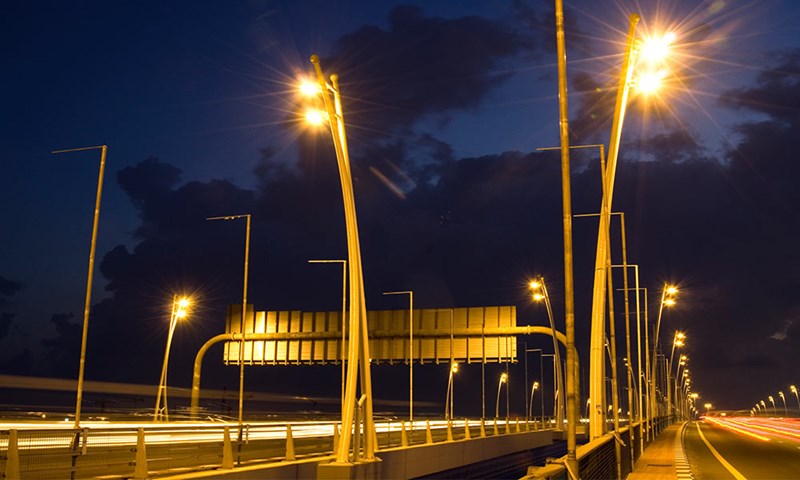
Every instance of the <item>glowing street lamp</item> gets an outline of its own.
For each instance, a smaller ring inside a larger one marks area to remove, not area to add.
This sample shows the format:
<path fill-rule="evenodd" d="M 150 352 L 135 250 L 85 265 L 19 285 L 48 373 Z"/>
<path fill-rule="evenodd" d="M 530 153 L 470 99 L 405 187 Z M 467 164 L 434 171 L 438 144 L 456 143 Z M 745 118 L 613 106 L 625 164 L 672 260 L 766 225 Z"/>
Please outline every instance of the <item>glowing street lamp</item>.
<path fill-rule="evenodd" d="M 501 388 L 503 384 L 507 384 L 508 379 L 508 375 L 506 373 L 502 373 L 499 379 L 497 394 L 496 406 L 495 419 L 496 422 L 499 417 L 499 403 Z"/>
<path fill-rule="evenodd" d="M 704 407 L 705 407 L 707 416 L 709 413 L 710 409 L 712 409 L 713 405 L 710 403 L 705 403 Z"/>
<path fill-rule="evenodd" d="M 608 158 L 603 178 L 603 193 L 601 205 L 596 254 L 591 323 L 590 352 L 589 397 L 594 399 L 596 405 L 603 405 L 605 395 L 605 360 L 604 356 L 605 334 L 605 318 L 607 290 L 607 266 L 610 241 L 610 218 L 622 128 L 628 101 L 629 89 L 634 83 L 634 72 L 638 50 L 635 44 L 635 30 L 640 16 L 632 13 L 627 39 L 617 94 L 609 146 Z M 590 440 L 601 437 L 605 429 L 604 413 L 602 409 L 591 409 L 589 436 Z M 648 61 L 644 65 L 649 71 L 655 67 L 655 55 L 648 55 Z M 654 397 L 655 391 L 654 383 L 651 390 Z"/>
<path fill-rule="evenodd" d="M 784 404 L 785 416 L 788 417 L 788 411 L 784 394 L 782 391 L 779 391 L 778 393 L 782 400 Z"/>
<path fill-rule="evenodd" d="M 664 307 L 671 307 L 675 305 L 675 300 L 678 290 L 675 286 L 665 283 L 662 289 L 662 296 L 660 301 L 658 314 L 656 322 L 655 335 L 653 341 L 653 346 L 652 357 L 654 360 L 651 366 L 651 399 L 652 411 L 656 412 L 656 390 L 657 380 L 656 376 L 657 368 L 657 357 L 658 341 L 662 316 Z"/>
<path fill-rule="evenodd" d="M 795 394 L 798 404 L 798 411 L 800 415 L 800 398 L 798 395 L 798 391 L 795 385 L 791 385 L 790 387 L 790 391 Z"/>
<path fill-rule="evenodd" d="M 560 351 L 557 339 L 555 334 L 556 330 L 553 313 L 547 288 L 543 276 L 539 275 L 536 279 L 529 282 L 529 286 L 532 293 L 532 299 L 537 302 L 544 302 L 547 311 L 550 327 L 553 332 L 552 339 L 553 343 L 556 381 L 556 386 L 558 393 L 556 409 L 556 422 L 558 431 L 563 429 L 564 421 L 564 393 L 563 376 L 561 370 L 561 366 Z"/>
<path fill-rule="evenodd" d="M 458 372 L 459 363 L 453 361 L 449 370 L 449 376 L 446 396 L 445 405 L 445 420 L 451 420 L 453 416 L 454 391 L 453 384 L 454 374 Z"/>
<path fill-rule="evenodd" d="M 773 396 L 769 395 L 771 396 L 768 396 L 769 401 L 772 403 L 773 409 L 773 414 L 774 416 L 776 409 L 776 405 Z"/>
<path fill-rule="evenodd" d="M 535 391 L 539 388 L 539 382 L 535 380 L 532 384 L 530 396 L 529 405 L 528 418 L 533 418 L 532 412 L 532 408 L 534 396 Z"/>
<path fill-rule="evenodd" d="M 89 316 L 90 310 L 96 247 L 98 232 L 99 218 L 107 150 L 107 145 L 95 146 L 51 151 L 52 154 L 57 154 L 98 149 L 101 150 L 100 162 L 93 220 L 88 267 L 87 281 L 85 297 L 78 378 L 76 396 L 75 420 L 74 425 L 75 429 L 79 429 L 80 423 L 85 366 Z M 76 433 L 75 445 L 80 444 L 78 437 Z"/>
<path fill-rule="evenodd" d="M 336 463 L 347 464 L 349 460 L 354 423 L 355 411 L 357 405 L 356 390 L 360 368 L 361 391 L 364 398 L 364 406 L 363 419 L 365 435 L 364 456 L 368 459 L 374 458 L 375 447 L 372 392 L 366 306 L 354 192 L 338 78 L 336 74 L 330 75 L 330 83 L 327 82 L 317 55 L 312 55 L 310 59 L 316 75 L 316 87 L 305 86 L 300 89 L 307 95 L 314 95 L 318 100 L 321 96 L 325 109 L 325 115 L 312 116 L 311 120 L 327 119 L 330 129 L 336 156 L 342 190 L 348 252 L 349 282 L 349 304 L 350 340 L 348 346 L 348 355 L 345 402 L 342 406 L 342 434 L 336 453 Z M 359 456 L 358 452 L 354 451 L 354 457 Z"/>
<path fill-rule="evenodd" d="M 165 352 L 159 384 L 158 386 L 153 419 L 154 422 L 160 419 L 169 420 L 167 397 L 167 377 L 169 356 L 174 332 L 178 320 L 186 317 L 191 302 L 189 298 L 175 295 L 173 300 Z"/>

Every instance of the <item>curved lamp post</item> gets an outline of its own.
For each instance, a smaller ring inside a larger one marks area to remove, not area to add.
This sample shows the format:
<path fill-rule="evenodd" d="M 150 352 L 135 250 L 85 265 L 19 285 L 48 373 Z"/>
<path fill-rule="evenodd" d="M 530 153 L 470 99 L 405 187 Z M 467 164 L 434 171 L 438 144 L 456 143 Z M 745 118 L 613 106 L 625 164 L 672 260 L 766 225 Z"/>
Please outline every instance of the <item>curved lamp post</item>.
<path fill-rule="evenodd" d="M 174 294 L 164 358 L 157 393 L 153 419 L 154 422 L 161 419 L 169 421 L 167 397 L 167 377 L 169 356 L 173 337 L 176 326 L 178 320 L 186 317 L 190 303 L 189 298 L 185 297 L 180 298 Z"/>
<path fill-rule="evenodd" d="M 508 375 L 506 373 L 502 373 L 499 379 L 497 393 L 496 407 L 495 416 L 495 422 L 499 417 L 499 402 L 501 389 L 502 385 L 507 383 L 508 379 Z"/>
<path fill-rule="evenodd" d="M 360 369 L 360 379 L 364 410 L 363 418 L 365 434 L 364 457 L 369 460 L 374 458 L 375 445 L 372 390 L 371 380 L 366 307 L 360 246 L 356 213 L 354 193 L 342 106 L 337 74 L 330 75 L 330 83 L 327 82 L 317 55 L 312 55 L 310 59 L 316 75 L 316 83 L 307 83 L 303 90 L 305 94 L 322 100 L 324 111 L 318 111 L 305 117 L 318 125 L 328 121 L 336 156 L 342 190 L 348 254 L 349 282 L 349 326 L 350 335 L 348 349 L 345 402 L 342 406 L 342 434 L 336 453 L 336 463 L 346 464 L 349 460 L 354 423 L 355 410 L 359 403 L 356 397 L 357 377 Z M 354 451 L 354 457 L 358 456 L 360 452 Z"/>

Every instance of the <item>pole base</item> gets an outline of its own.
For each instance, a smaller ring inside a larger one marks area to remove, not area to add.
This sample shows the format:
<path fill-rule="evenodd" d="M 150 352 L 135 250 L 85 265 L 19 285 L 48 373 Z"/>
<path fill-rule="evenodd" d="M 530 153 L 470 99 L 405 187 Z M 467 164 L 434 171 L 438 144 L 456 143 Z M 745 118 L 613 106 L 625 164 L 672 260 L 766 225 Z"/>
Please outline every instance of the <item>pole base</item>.
<path fill-rule="evenodd" d="M 317 468 L 317 480 L 376 480 L 381 479 L 381 460 L 377 458 L 370 461 L 363 461 L 355 463 L 338 463 L 336 462 L 324 464 L 319 464 Z"/>

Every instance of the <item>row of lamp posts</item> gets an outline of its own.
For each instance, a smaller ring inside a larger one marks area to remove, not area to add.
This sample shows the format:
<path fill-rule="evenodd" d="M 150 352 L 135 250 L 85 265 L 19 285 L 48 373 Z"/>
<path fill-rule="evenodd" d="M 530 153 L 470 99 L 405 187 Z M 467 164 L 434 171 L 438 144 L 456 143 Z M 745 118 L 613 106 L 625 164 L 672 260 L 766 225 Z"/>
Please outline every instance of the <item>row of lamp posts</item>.
<path fill-rule="evenodd" d="M 342 435 L 337 453 L 337 462 L 348 462 L 356 401 L 356 383 L 360 384 L 364 410 L 363 420 L 366 431 L 373 431 L 372 398 L 360 247 L 347 143 L 337 75 L 330 75 L 330 84 L 323 75 L 318 56 L 310 57 L 316 74 L 317 84 L 311 91 L 324 105 L 324 114 L 315 113 L 307 118 L 322 122 L 326 120 L 330 128 L 337 159 L 344 203 L 348 258 L 343 264 L 349 271 L 349 314 L 351 339 L 345 361 L 343 356 Z M 631 16 L 613 120 L 607 161 L 603 158 L 603 196 L 601 205 L 593 296 L 590 348 L 590 399 L 600 406 L 605 403 L 605 361 L 604 356 L 606 296 L 610 283 L 611 258 L 609 244 L 609 229 L 614 185 L 621 133 L 630 88 L 634 82 L 634 68 L 638 59 L 643 58 L 649 66 L 656 67 L 655 61 L 646 57 L 647 48 L 636 48 L 635 30 L 639 15 Z M 562 0 L 555 0 L 559 95 L 559 120 L 561 145 L 565 288 L 565 323 L 567 379 L 565 388 L 567 427 L 567 468 L 571 476 L 576 476 L 577 468 L 575 429 L 577 422 L 577 361 L 574 331 L 574 298 L 571 197 L 566 82 L 566 57 Z M 79 427 L 92 279 L 103 176 L 107 146 L 55 151 L 59 154 L 79 150 L 98 149 L 102 150 L 89 263 L 76 405 L 75 426 Z M 244 375 L 245 320 L 247 309 L 247 274 L 250 214 L 211 218 L 209 220 L 247 219 L 244 289 L 242 307 L 242 329 L 239 352 L 240 373 L 239 423 L 242 423 L 242 395 Z M 655 413 L 655 358 L 662 310 L 665 305 L 666 285 L 662 295 L 653 347 L 653 365 L 651 373 L 649 403 L 650 415 Z M 600 437 L 605 431 L 605 408 L 590 408 L 590 439 Z M 663 68 L 653 68 L 653 73 L 639 75 L 635 81 L 640 89 L 650 88 L 665 76 Z M 365 441 L 365 458 L 372 459 L 374 455 L 373 436 L 367 435 Z M 410 368 L 410 398 L 409 417 L 413 422 L 413 368 Z M 671 39 L 659 41 L 649 52 L 662 54 Z M 616 374 L 615 355 L 612 350 L 612 375 L 616 392 Z M 409 363 L 413 365 L 413 338 L 410 342 Z M 645 346 L 645 362 L 649 371 L 649 352 Z M 164 382 L 162 391 L 166 394 L 166 375 L 162 375 Z M 159 416 L 159 397 L 154 415 Z M 409 302 L 413 302 L 411 292 L 390 292 L 395 293 L 409 293 Z M 614 407 L 616 429 L 618 409 Z M 640 375 L 639 395 L 643 394 Z M 170 345 L 164 354 L 166 363 Z M 449 394 L 452 403 L 452 381 Z M 632 356 L 628 347 L 628 360 Z"/>

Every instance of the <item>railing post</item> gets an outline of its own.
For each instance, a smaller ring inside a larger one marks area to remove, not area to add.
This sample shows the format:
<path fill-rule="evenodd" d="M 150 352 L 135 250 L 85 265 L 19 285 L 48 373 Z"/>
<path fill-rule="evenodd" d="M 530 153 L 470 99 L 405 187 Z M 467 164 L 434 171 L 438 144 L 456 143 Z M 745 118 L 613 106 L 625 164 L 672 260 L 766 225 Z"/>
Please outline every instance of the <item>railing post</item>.
<path fill-rule="evenodd" d="M 432 434 L 430 426 L 430 421 L 426 419 L 426 444 L 431 444 L 433 443 Z"/>
<path fill-rule="evenodd" d="M 286 452 L 285 461 L 292 461 L 296 460 L 295 449 L 293 438 L 292 429 L 290 424 L 287 424 L 286 441 Z"/>
<path fill-rule="evenodd" d="M 481 418 L 480 425 L 480 437 L 482 438 L 486 437 L 485 424 L 485 419 L 483 418 Z"/>
<path fill-rule="evenodd" d="M 339 430 L 338 424 L 335 421 L 333 424 L 333 452 L 337 452 L 340 439 Z"/>
<path fill-rule="evenodd" d="M 135 455 L 135 468 L 133 478 L 139 480 L 148 478 L 148 471 L 144 427 L 139 427 L 137 431 L 137 443 Z"/>
<path fill-rule="evenodd" d="M 9 432 L 7 456 L 3 473 L 3 478 L 16 480 L 21 478 L 20 471 L 20 465 L 18 445 L 18 431 L 12 428 Z"/>
<path fill-rule="evenodd" d="M 230 429 L 228 425 L 224 425 L 223 444 L 223 451 L 221 469 L 234 469 L 232 446 L 230 434 Z"/>
<path fill-rule="evenodd" d="M 465 430 L 465 434 L 464 439 L 467 440 L 471 439 L 471 436 L 469 424 L 469 420 L 467 419 L 465 419 L 465 426 L 464 424 Z"/>
<path fill-rule="evenodd" d="M 452 423 L 449 419 L 447 422 L 447 440 L 448 442 L 452 442 L 453 441 L 452 424 Z"/>
<path fill-rule="evenodd" d="M 409 442 L 408 441 L 408 435 L 406 430 L 405 421 L 401 421 L 401 446 L 403 447 L 407 447 Z"/>

